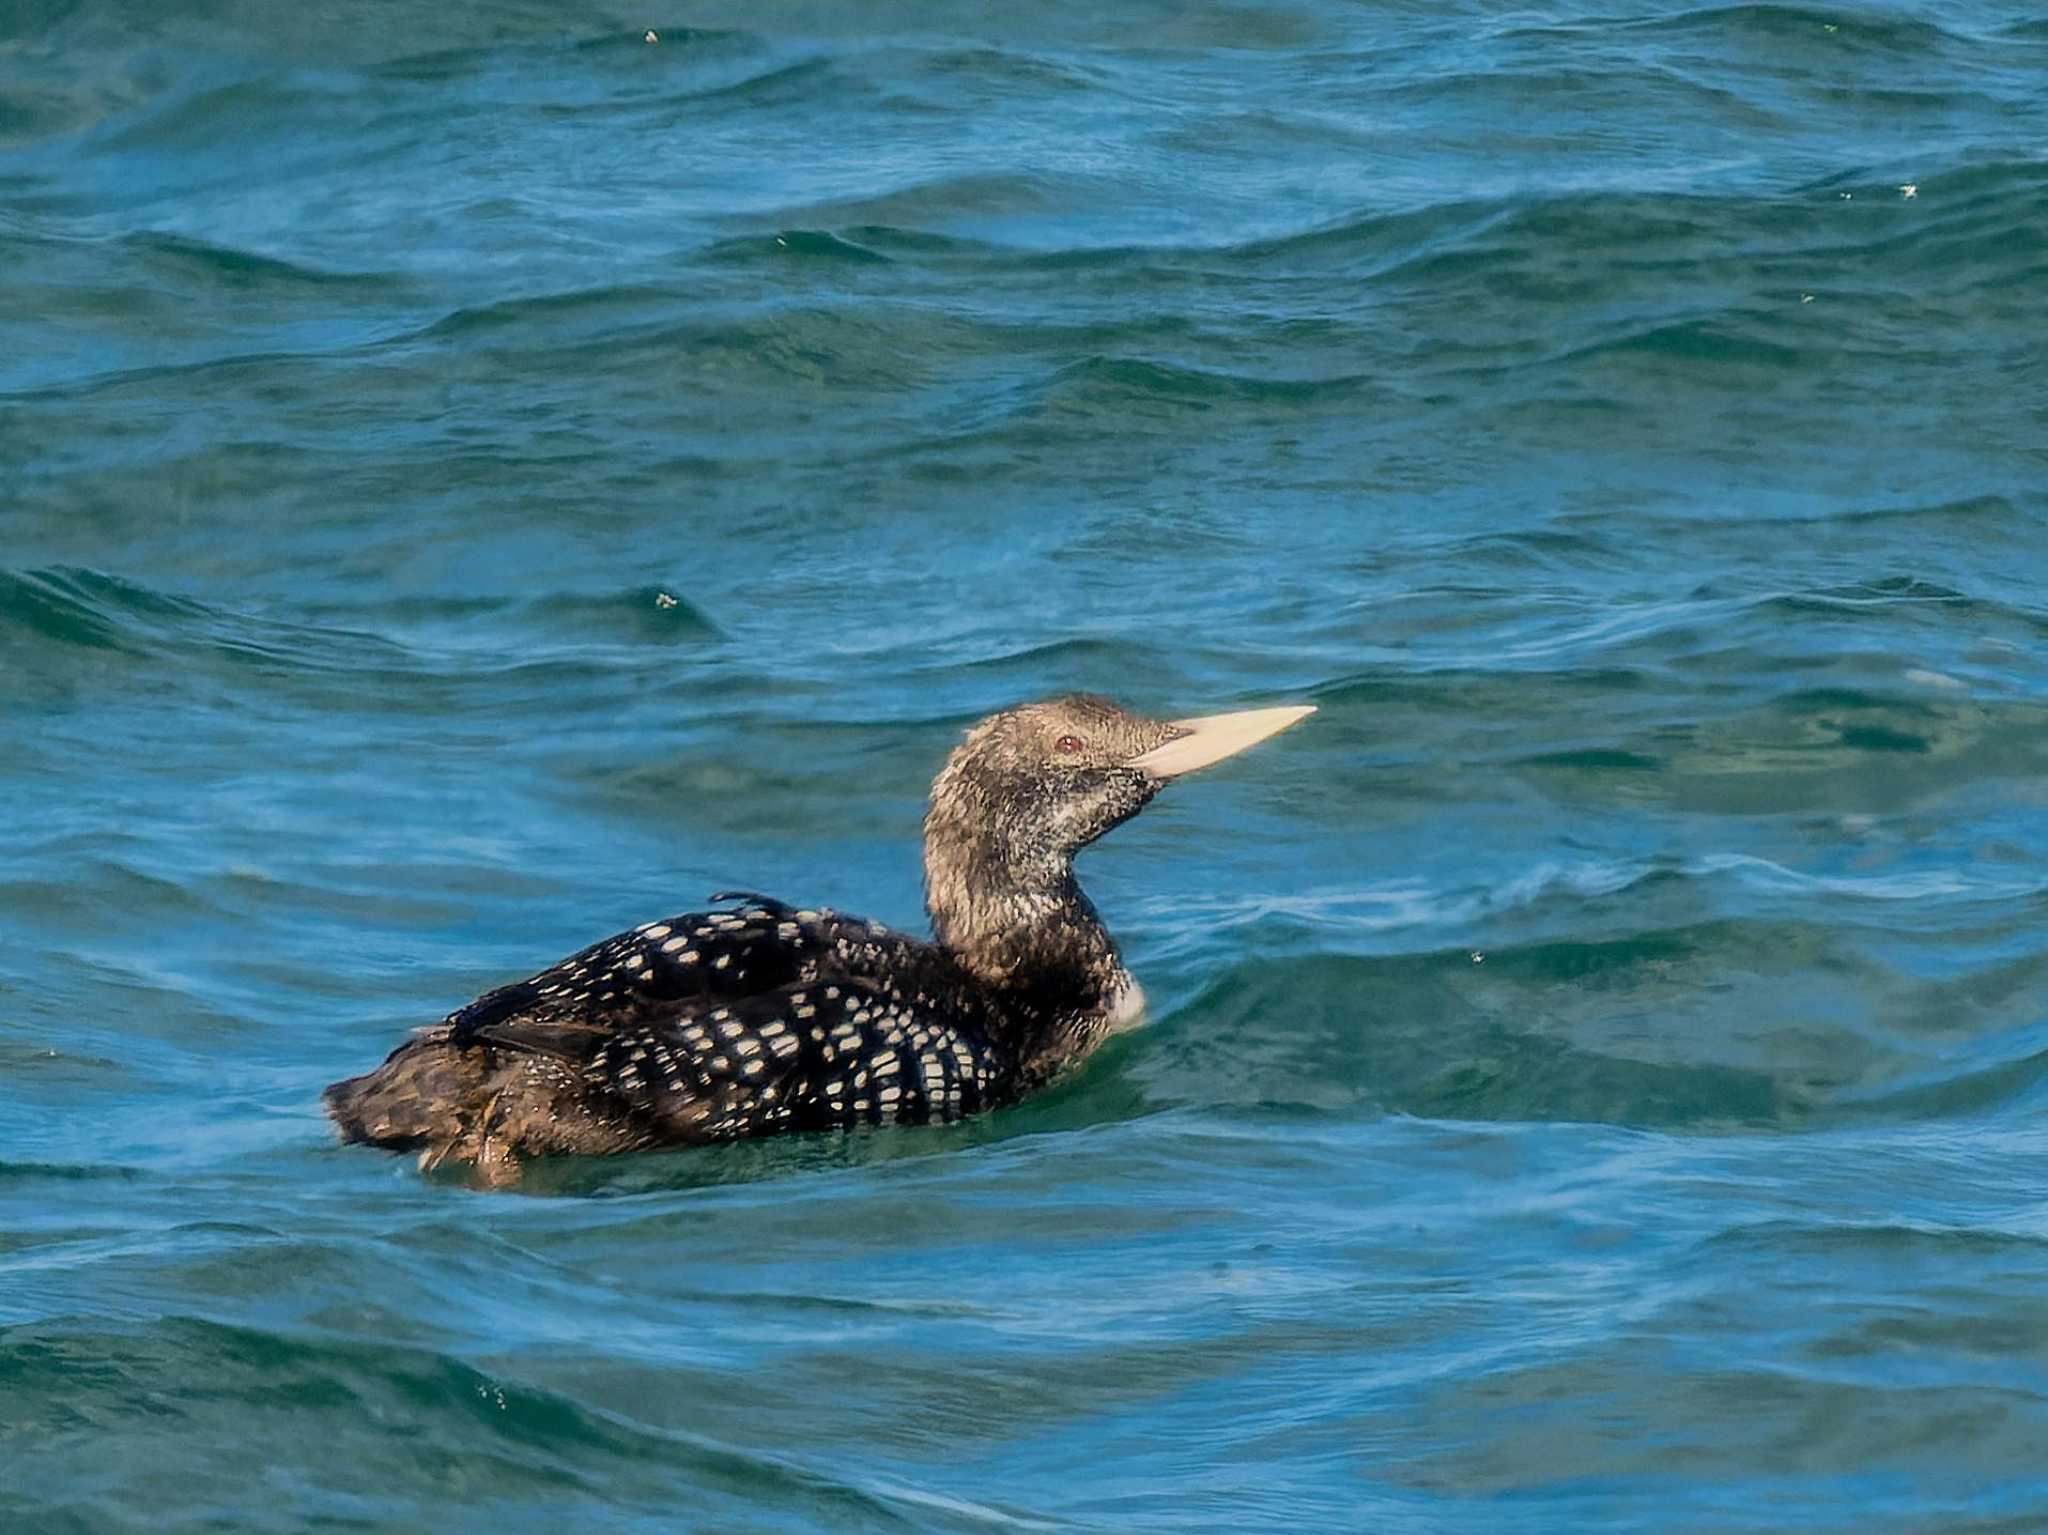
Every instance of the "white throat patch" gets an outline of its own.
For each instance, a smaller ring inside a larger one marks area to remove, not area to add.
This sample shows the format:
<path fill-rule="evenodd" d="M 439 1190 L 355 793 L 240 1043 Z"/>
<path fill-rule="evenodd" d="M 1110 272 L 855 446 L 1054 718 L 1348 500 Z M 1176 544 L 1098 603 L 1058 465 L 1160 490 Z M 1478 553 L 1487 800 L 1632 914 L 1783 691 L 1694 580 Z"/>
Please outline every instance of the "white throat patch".
<path fill-rule="evenodd" d="M 1128 978 L 1107 1012 L 1107 1033 L 1114 1034 L 1129 1031 L 1143 1023 L 1146 1007 L 1146 998 L 1138 982 L 1133 978 Z"/>

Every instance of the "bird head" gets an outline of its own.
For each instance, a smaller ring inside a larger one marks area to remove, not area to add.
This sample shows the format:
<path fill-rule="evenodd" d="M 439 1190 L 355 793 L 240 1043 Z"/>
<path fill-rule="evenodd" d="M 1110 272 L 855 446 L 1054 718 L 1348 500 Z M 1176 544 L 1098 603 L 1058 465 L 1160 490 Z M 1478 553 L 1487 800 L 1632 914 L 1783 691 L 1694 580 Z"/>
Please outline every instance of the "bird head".
<path fill-rule="evenodd" d="M 1036 893 L 1065 889 L 1075 853 L 1142 809 L 1166 783 L 1242 751 L 1314 712 L 1312 705 L 1259 709 L 1168 721 L 1135 714 L 1098 695 L 1070 694 L 1001 711 L 972 726 L 935 781 L 925 825 L 925 866 L 928 902 L 942 942 L 1019 918 L 1003 910 L 1005 903 L 1027 908 Z"/>

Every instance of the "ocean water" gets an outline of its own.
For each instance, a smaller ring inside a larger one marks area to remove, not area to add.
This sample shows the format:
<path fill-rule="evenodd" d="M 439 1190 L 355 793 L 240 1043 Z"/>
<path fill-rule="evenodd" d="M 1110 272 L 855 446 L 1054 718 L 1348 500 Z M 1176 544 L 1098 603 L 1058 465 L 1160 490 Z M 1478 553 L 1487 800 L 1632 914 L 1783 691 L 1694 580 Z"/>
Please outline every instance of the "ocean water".
<path fill-rule="evenodd" d="M 12 1531 L 2043 1530 L 2048 1506 L 2048 11 L 2019 5 L 1268 3 L 1039 6 L 20 1 L 0 7 L 0 1526 Z M 1152 999 L 1151 1022 L 1043 1096 L 967 1124 L 539 1166 L 511 1193 L 332 1143 L 315 1095 L 479 990 L 734 885 L 920 926 L 916 833 L 931 772 L 980 713 L 1079 686 L 1167 715 L 1309 700 L 1312 722 L 1170 793 L 1083 858 L 1082 875 Z"/>

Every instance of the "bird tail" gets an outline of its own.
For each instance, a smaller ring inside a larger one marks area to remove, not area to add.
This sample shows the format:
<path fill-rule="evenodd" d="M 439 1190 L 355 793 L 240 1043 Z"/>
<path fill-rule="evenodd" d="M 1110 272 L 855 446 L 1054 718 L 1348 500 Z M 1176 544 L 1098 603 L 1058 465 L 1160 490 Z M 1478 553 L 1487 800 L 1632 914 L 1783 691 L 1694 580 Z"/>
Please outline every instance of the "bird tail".
<path fill-rule="evenodd" d="M 370 1144 L 393 1150 L 446 1150 L 473 1118 L 486 1071 L 481 1052 L 460 1050 L 453 1045 L 446 1025 L 420 1031 L 371 1072 L 328 1085 L 322 1099 L 344 1142 Z"/>

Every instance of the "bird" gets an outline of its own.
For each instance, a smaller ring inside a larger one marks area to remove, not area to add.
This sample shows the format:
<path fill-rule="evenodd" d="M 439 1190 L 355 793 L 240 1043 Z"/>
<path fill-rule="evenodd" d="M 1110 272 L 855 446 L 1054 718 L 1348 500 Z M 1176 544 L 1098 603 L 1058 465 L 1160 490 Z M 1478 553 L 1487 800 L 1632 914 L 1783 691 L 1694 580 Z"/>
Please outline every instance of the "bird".
<path fill-rule="evenodd" d="M 328 1085 L 322 1097 L 343 1141 L 416 1154 L 421 1171 L 465 1165 L 486 1183 L 516 1183 L 526 1161 L 553 1155 L 601 1155 L 893 1123 L 949 1122 L 1011 1103 L 1075 1065 L 1143 1014 L 1143 994 L 1073 872 L 1075 854 L 1140 811 L 1169 782 L 1242 751 L 1315 712 L 1303 704 L 1164 721 L 1132 712 L 1097 694 L 1074 693 L 1008 708 L 973 724 L 934 780 L 922 832 L 929 942 L 850 915 L 731 890 L 708 897 L 713 907 L 638 925 L 478 998 L 410 1037 L 371 1072 Z"/>

